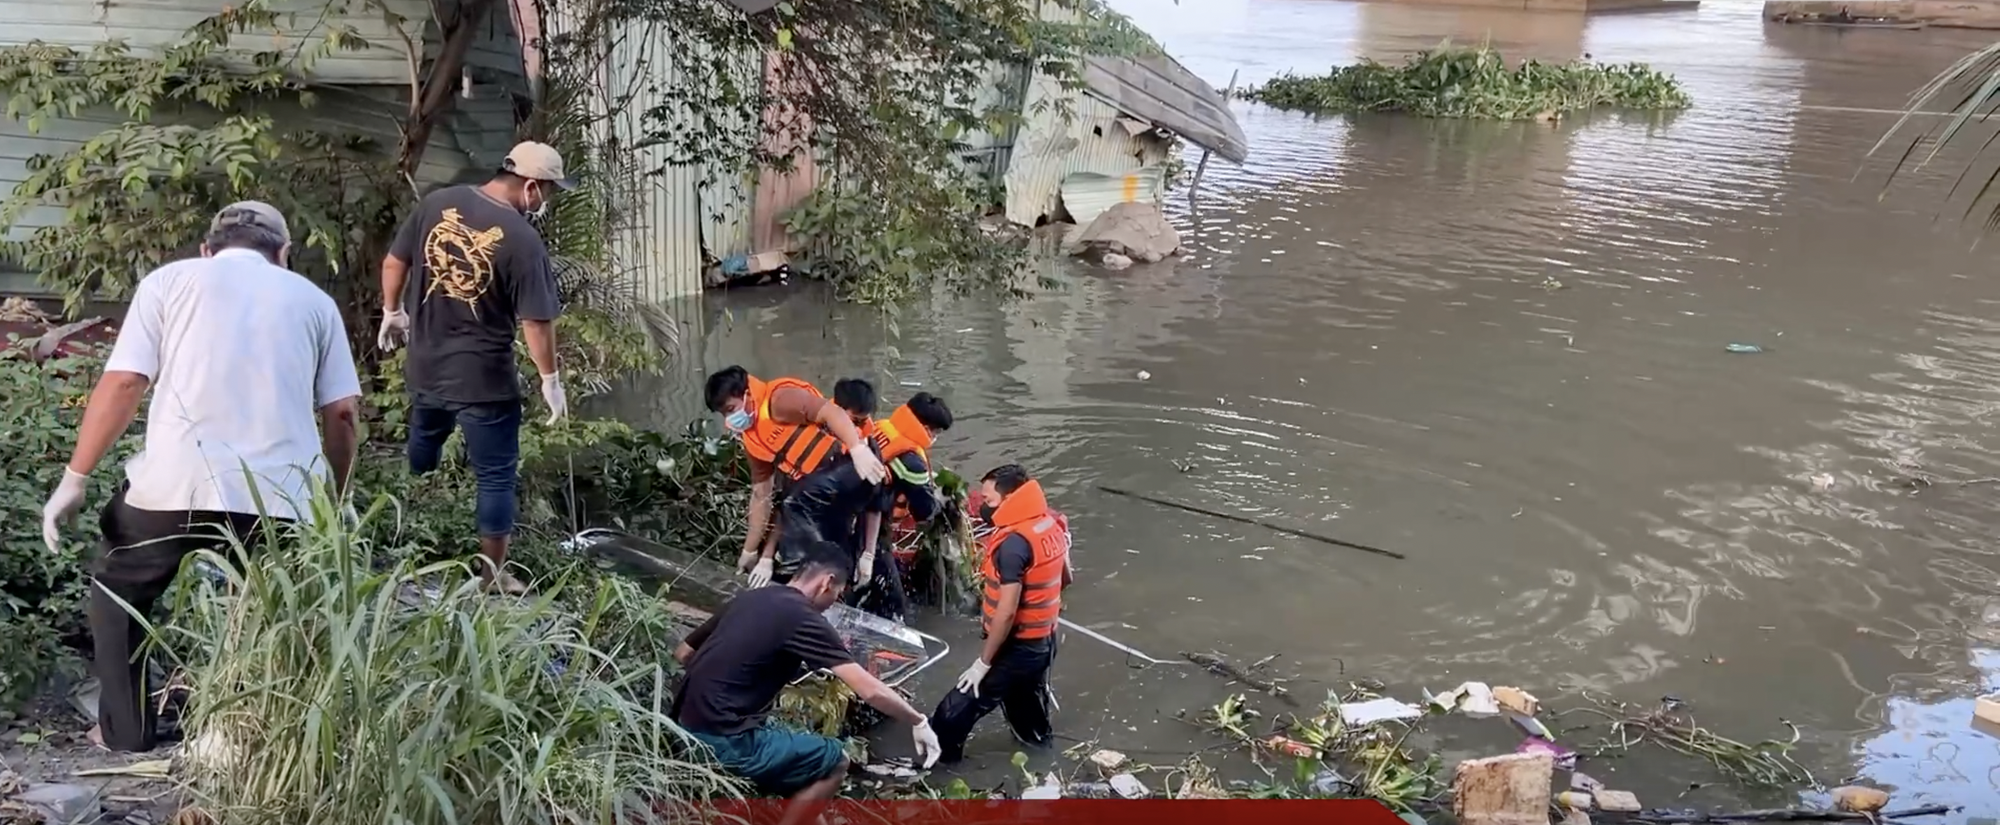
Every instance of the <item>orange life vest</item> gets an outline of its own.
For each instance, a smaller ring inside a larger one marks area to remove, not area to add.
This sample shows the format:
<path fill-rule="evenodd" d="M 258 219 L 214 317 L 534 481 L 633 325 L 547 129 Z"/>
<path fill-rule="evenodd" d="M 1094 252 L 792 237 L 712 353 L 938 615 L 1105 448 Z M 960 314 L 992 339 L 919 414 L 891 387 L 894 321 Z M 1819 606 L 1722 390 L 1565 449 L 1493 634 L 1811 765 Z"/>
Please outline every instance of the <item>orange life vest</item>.
<path fill-rule="evenodd" d="M 888 419 L 878 419 L 872 422 L 868 434 L 879 456 L 895 478 L 920 486 L 930 483 L 933 477 L 927 450 L 934 442 L 929 430 L 921 424 L 907 405 L 896 407 Z M 923 461 L 926 469 L 921 473 L 913 475 L 896 462 L 897 457 L 915 452 Z M 908 516 L 906 503 L 899 495 L 892 519 L 899 520 Z"/>
<path fill-rule="evenodd" d="M 1021 535 L 1031 544 L 1032 560 L 1022 579 L 1020 599 L 1014 619 L 1012 638 L 1028 640 L 1047 638 L 1054 633 L 1060 613 L 1062 583 L 1067 564 L 1068 536 L 1057 517 L 1050 513 L 1039 483 L 1031 480 L 1004 499 L 992 518 L 996 528 L 986 539 L 981 570 L 984 581 L 982 629 L 989 629 L 1000 597 L 1001 583 L 995 557 L 1001 543 L 1013 535 Z"/>
<path fill-rule="evenodd" d="M 825 398 L 813 385 L 800 379 L 782 378 L 767 382 L 751 377 L 748 401 L 759 407 L 751 428 L 740 435 L 745 451 L 754 459 L 772 464 L 778 472 L 796 480 L 817 469 L 831 457 L 844 454 L 844 445 L 820 423 L 790 424 L 776 421 L 771 414 L 771 400 L 777 391 L 787 388 L 803 389 L 817 398 Z"/>

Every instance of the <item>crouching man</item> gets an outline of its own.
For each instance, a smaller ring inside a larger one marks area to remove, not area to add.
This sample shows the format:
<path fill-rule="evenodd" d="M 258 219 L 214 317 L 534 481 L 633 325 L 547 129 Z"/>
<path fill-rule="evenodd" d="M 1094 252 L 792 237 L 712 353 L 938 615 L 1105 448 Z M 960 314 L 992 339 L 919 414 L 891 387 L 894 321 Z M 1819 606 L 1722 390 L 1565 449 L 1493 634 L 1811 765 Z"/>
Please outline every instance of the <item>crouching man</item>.
<path fill-rule="evenodd" d="M 989 472 L 982 480 L 982 519 L 993 526 L 983 545 L 982 649 L 977 660 L 962 674 L 954 689 L 941 700 L 934 714 L 945 761 L 958 761 L 977 721 L 999 706 L 1016 738 L 1026 745 L 1040 748 L 1050 742 L 1053 699 L 1047 679 L 1056 651 L 1056 632 L 1061 606 L 1061 592 L 1072 580 L 1068 558 L 1069 534 L 1050 510 L 1039 484 L 1019 465 L 1009 464 Z"/>
<path fill-rule="evenodd" d="M 787 551 L 801 557 L 800 570 L 787 582 L 741 592 L 687 637 L 674 653 L 687 672 L 672 704 L 673 719 L 711 750 L 723 768 L 754 783 L 761 792 L 791 798 L 780 825 L 793 825 L 813 819 L 815 804 L 836 795 L 849 766 L 841 742 L 836 739 L 783 729 L 766 721 L 781 690 L 805 669 L 828 669 L 864 702 L 889 716 L 911 724 L 918 763 L 927 768 L 936 762 L 941 749 L 927 719 L 893 690 L 858 665 L 822 612 L 838 601 L 853 575 L 853 557 L 837 544 L 786 535 Z"/>

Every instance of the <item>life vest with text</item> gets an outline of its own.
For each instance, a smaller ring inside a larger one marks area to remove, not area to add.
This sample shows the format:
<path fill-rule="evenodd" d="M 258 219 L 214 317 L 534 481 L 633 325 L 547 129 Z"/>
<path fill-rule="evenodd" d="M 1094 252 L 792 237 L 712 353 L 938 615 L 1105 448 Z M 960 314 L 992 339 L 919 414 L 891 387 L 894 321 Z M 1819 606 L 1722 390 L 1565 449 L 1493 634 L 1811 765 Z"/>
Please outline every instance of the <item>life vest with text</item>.
<path fill-rule="evenodd" d="M 1050 511 L 1039 482 L 1031 480 L 1004 498 L 992 518 L 996 529 L 985 540 L 981 570 L 983 581 L 982 630 L 989 630 L 999 601 L 1002 585 L 994 554 L 1009 536 L 1020 535 L 1029 541 L 1032 554 L 1030 565 L 1023 575 L 1020 598 L 1013 622 L 1012 638 L 1027 640 L 1048 638 L 1054 633 L 1060 613 L 1061 595 L 1069 545 L 1067 530 Z"/>

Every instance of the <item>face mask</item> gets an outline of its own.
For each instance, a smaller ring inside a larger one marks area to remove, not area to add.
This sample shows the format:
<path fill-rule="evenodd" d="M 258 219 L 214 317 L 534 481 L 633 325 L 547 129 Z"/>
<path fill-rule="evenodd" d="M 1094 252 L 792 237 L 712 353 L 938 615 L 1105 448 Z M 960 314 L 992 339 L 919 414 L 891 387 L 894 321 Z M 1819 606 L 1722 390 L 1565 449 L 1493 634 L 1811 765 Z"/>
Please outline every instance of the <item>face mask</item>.
<path fill-rule="evenodd" d="M 540 219 L 547 215 L 549 207 L 549 201 L 545 196 L 541 201 L 540 205 L 532 209 L 526 209 L 522 210 L 523 214 L 529 218 Z M 529 196 L 531 189 L 525 187 L 523 192 L 524 202 L 533 202 L 533 198 Z"/>
<path fill-rule="evenodd" d="M 978 517 L 980 520 L 991 524 L 997 511 L 997 506 L 989 504 L 984 504 L 979 508 Z"/>
<path fill-rule="evenodd" d="M 740 434 L 748 430 L 754 421 L 752 414 L 747 410 L 738 410 L 727 415 L 724 419 L 724 426 L 733 433 Z"/>

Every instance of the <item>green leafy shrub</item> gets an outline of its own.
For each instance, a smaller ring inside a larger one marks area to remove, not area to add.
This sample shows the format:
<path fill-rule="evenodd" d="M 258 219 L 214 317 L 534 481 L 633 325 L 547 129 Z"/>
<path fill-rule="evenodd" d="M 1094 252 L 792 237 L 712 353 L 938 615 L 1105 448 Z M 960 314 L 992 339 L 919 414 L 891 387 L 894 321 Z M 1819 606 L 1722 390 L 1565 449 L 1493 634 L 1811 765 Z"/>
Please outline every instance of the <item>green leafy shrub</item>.
<path fill-rule="evenodd" d="M 1417 53 L 1399 68 L 1368 60 L 1318 76 L 1285 75 L 1238 92 L 1240 96 L 1279 108 L 1321 114 L 1360 112 L 1402 112 L 1425 117 L 1518 120 L 1602 106 L 1632 109 L 1685 109 L 1693 101 L 1673 77 L 1637 63 L 1614 65 L 1579 61 L 1552 64 L 1529 60 L 1510 69 L 1500 53 L 1488 47 L 1452 47 L 1448 42 L 1436 49 Z"/>
<path fill-rule="evenodd" d="M 98 540 L 95 518 L 79 517 L 59 553 L 48 553 L 41 531 L 41 508 L 69 458 L 84 401 L 101 369 L 101 361 L 91 356 L 62 357 L 40 364 L 33 362 L 27 343 L 15 342 L 0 352 L 0 465 L 8 469 L 0 478 L 0 651 L 0 709 L 11 708 L 34 694 L 54 671 L 77 666 L 78 660 L 67 643 L 83 638 L 85 581 L 81 573 L 84 550 Z M 115 469 L 136 449 L 137 438 L 120 439 L 103 466 Z M 94 512 L 113 489 L 107 472 L 99 474 L 87 512 Z"/>

